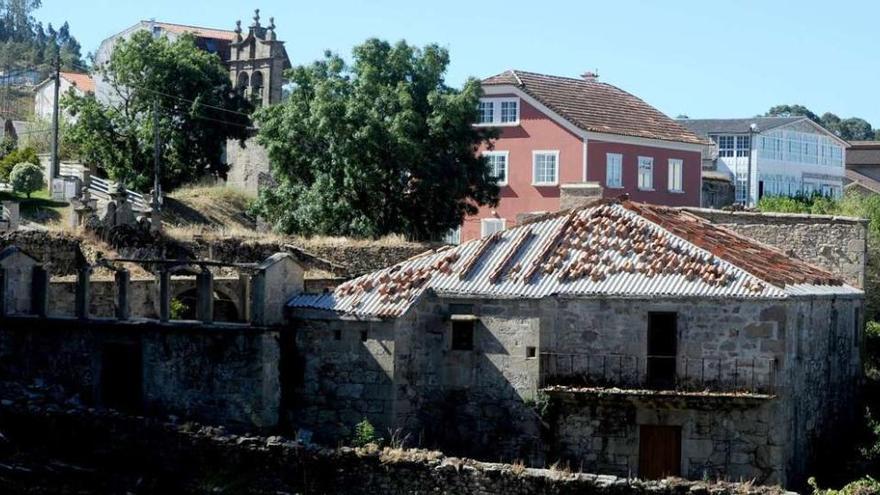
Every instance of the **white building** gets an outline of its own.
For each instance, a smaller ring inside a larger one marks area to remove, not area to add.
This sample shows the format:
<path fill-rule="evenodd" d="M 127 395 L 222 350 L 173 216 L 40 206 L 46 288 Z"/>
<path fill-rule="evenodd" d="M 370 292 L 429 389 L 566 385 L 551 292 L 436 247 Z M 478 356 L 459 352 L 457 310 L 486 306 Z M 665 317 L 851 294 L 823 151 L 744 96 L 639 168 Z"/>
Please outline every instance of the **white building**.
<path fill-rule="evenodd" d="M 753 207 L 762 196 L 782 196 L 811 195 L 817 192 L 830 197 L 838 197 L 842 194 L 845 171 L 845 153 L 848 143 L 806 117 L 761 117 L 746 119 L 680 119 L 679 122 L 697 134 L 708 137 L 715 143 L 712 157 L 715 163 L 715 172 L 727 174 L 735 186 L 735 202 Z"/>
<path fill-rule="evenodd" d="M 48 121 L 52 119 L 54 108 L 54 93 L 55 87 L 53 78 L 48 78 L 34 88 L 34 114 L 39 120 Z M 59 94 L 63 97 L 66 93 L 72 89 L 78 95 L 83 96 L 87 93 L 94 93 L 95 89 L 95 84 L 93 79 L 87 74 L 83 74 L 67 72 L 61 72 Z"/>

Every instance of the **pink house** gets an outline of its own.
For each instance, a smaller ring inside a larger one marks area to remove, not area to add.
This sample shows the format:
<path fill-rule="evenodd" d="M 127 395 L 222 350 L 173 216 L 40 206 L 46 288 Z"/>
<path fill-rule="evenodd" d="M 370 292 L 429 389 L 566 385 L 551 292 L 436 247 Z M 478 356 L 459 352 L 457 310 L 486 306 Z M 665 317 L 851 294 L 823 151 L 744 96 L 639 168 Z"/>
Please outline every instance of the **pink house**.
<path fill-rule="evenodd" d="M 560 205 L 560 185 L 598 181 L 606 197 L 616 197 L 627 192 L 632 200 L 663 205 L 699 206 L 701 189 L 701 153 L 707 142 L 635 96 L 608 84 L 596 81 L 594 76 L 587 74 L 582 80 L 517 71 L 508 71 L 481 81 L 485 95 L 481 100 L 479 125 L 500 127 L 501 135 L 492 148 L 480 150 L 488 159 L 501 186 L 500 203 L 496 208 L 482 207 L 477 215 L 466 218 L 460 233 L 462 241 L 478 238 L 517 224 L 517 218 L 524 213 L 559 210 Z"/>

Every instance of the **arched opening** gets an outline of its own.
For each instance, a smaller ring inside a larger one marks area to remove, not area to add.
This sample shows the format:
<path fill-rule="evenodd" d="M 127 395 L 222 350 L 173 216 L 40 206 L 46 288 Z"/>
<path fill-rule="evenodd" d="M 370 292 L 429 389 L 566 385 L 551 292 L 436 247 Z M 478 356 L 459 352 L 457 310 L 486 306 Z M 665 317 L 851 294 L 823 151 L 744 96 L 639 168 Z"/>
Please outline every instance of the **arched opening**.
<path fill-rule="evenodd" d="M 186 320 L 197 320 L 198 291 L 195 287 L 182 292 L 175 297 L 177 304 L 172 302 L 173 319 Z M 239 313 L 235 303 L 229 296 L 215 289 L 213 297 L 214 301 L 213 320 L 216 322 L 236 322 L 240 321 Z"/>
<path fill-rule="evenodd" d="M 262 106 L 263 102 L 263 88 L 264 84 L 262 72 L 256 70 L 253 74 L 251 81 L 251 92 L 252 98 L 254 102 L 257 106 Z"/>
<path fill-rule="evenodd" d="M 240 72 L 237 78 L 236 89 L 242 92 L 242 94 L 246 94 L 249 84 L 249 78 L 248 73 L 244 72 Z"/>

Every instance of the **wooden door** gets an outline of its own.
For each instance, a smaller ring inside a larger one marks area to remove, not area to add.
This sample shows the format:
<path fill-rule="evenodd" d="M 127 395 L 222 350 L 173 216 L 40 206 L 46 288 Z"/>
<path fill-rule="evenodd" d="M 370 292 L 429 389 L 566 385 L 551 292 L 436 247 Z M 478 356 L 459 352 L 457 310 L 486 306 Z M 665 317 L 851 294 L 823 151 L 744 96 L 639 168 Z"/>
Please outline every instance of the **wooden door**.
<path fill-rule="evenodd" d="M 669 476 L 681 476 L 681 426 L 673 426 L 641 425 L 640 430 L 639 467 L 639 476 L 643 479 L 660 479 Z"/>

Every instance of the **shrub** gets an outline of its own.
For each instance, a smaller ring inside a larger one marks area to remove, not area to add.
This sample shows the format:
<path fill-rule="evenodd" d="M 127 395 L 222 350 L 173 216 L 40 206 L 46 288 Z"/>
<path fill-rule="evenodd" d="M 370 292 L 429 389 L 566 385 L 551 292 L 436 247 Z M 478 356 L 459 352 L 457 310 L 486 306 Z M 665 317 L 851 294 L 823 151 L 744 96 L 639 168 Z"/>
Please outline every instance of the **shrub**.
<path fill-rule="evenodd" d="M 24 162 L 33 164 L 39 166 L 40 162 L 35 149 L 31 147 L 26 147 L 13 150 L 0 160 L 0 181 L 6 182 L 10 181 L 10 176 L 13 169 L 17 164 Z"/>
<path fill-rule="evenodd" d="M 374 427 L 366 418 L 355 426 L 355 432 L 353 440 L 353 445 L 357 447 L 363 447 L 369 444 L 380 444 L 383 439 L 377 436 Z"/>
<path fill-rule="evenodd" d="M 169 307 L 170 313 L 170 318 L 174 320 L 181 320 L 184 316 L 190 309 L 188 305 L 179 299 L 175 298 L 171 298 Z"/>
<path fill-rule="evenodd" d="M 873 495 L 880 494 L 880 482 L 869 476 L 856 480 L 846 485 L 839 490 L 827 489 L 820 489 L 814 477 L 807 481 L 812 489 L 812 495 Z"/>
<path fill-rule="evenodd" d="M 31 163 L 23 162 L 15 165 L 10 175 L 10 181 L 14 191 L 20 193 L 25 193 L 28 198 L 30 198 L 30 194 L 43 188 L 43 173 L 40 167 Z"/>

